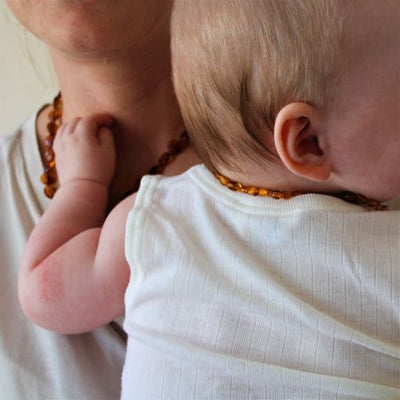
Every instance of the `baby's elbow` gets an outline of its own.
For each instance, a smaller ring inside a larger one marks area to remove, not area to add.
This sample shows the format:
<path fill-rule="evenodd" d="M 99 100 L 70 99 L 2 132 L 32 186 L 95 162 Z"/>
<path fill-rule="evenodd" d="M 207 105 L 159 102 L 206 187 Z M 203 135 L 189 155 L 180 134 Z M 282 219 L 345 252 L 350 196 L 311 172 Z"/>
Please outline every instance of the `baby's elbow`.
<path fill-rule="evenodd" d="M 63 296 L 63 286 L 60 277 L 53 272 L 57 270 L 53 267 L 45 265 L 41 265 L 31 270 L 21 270 L 18 283 L 18 294 L 21 307 L 25 315 L 34 323 L 44 328 L 55 332 L 59 332 L 57 313 L 57 305 Z"/>

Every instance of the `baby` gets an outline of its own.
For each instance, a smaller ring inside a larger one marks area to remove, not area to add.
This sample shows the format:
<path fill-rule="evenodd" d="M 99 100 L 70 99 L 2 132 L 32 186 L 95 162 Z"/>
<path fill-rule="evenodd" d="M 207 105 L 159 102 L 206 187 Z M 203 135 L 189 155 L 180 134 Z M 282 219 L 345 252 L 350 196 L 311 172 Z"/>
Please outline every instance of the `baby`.
<path fill-rule="evenodd" d="M 177 177 L 145 176 L 138 193 L 125 199 L 106 217 L 108 192 L 115 161 L 110 118 L 103 115 L 81 118 L 60 127 L 55 143 L 57 169 L 61 186 L 29 240 L 20 271 L 19 292 L 22 308 L 33 322 L 59 333 L 79 333 L 100 327 L 125 311 L 125 329 L 129 335 L 127 355 L 122 381 L 123 399 L 397 399 L 400 392 L 400 211 L 385 211 L 384 202 L 400 196 L 400 3 L 396 0 L 346 0 L 177 0 L 172 17 L 172 57 L 176 92 L 191 139 L 205 165 L 200 165 Z"/>

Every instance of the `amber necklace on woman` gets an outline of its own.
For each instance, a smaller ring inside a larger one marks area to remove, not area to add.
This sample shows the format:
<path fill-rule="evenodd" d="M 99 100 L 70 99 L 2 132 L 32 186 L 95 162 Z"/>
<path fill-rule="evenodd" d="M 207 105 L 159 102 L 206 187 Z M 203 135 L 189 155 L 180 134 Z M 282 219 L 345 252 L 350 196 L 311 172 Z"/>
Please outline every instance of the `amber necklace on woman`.
<path fill-rule="evenodd" d="M 44 185 L 44 193 L 48 198 L 52 198 L 56 191 L 57 178 L 56 169 L 55 156 L 53 146 L 57 131 L 61 124 L 63 107 L 61 93 L 58 94 L 53 101 L 53 107 L 49 114 L 49 121 L 47 125 L 48 135 L 45 140 L 45 152 L 44 156 L 45 162 L 45 170 L 41 176 L 41 180 Z M 148 173 L 149 175 L 161 174 L 167 166 L 174 161 L 176 155 L 183 152 L 190 144 L 189 137 L 186 131 L 183 131 L 177 139 L 171 140 L 168 144 L 167 149 L 159 158 L 157 164 L 151 167 Z M 130 191 L 125 194 L 125 198 L 129 194 L 136 192 L 139 188 L 140 180 L 139 178 L 135 183 Z"/>
<path fill-rule="evenodd" d="M 288 200 L 294 197 L 310 193 L 319 194 L 314 192 L 288 191 L 280 191 L 270 190 L 262 187 L 250 186 L 246 186 L 239 182 L 231 180 L 218 172 L 214 172 L 214 174 L 221 184 L 234 191 L 240 192 L 255 196 L 260 196 L 269 197 L 278 200 Z M 379 211 L 384 211 L 389 210 L 387 206 L 376 200 L 372 199 L 360 194 L 347 191 L 335 193 L 324 193 L 326 194 L 343 200 L 349 203 L 361 206 L 370 210 Z"/>

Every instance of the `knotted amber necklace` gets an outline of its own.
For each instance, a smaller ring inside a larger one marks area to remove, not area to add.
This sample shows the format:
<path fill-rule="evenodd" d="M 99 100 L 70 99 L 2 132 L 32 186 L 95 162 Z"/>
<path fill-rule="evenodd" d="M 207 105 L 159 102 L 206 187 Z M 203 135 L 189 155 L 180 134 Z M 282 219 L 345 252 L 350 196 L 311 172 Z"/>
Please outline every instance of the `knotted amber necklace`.
<path fill-rule="evenodd" d="M 45 170 L 41 176 L 41 180 L 44 185 L 44 193 L 48 198 L 52 198 L 56 191 L 57 178 L 55 158 L 53 147 L 54 140 L 57 132 L 61 124 L 62 116 L 62 100 L 61 93 L 58 94 L 53 101 L 53 107 L 49 114 L 49 121 L 47 125 L 48 135 L 45 140 L 45 152 L 44 156 L 45 164 Z M 167 149 L 159 158 L 157 164 L 151 167 L 148 174 L 153 175 L 158 174 L 162 174 L 167 165 L 173 162 L 176 156 L 190 146 L 190 142 L 189 137 L 186 131 L 183 131 L 177 139 L 171 140 L 168 144 Z M 140 183 L 140 179 L 138 179 L 133 186 L 131 190 L 124 195 L 124 197 L 137 191 Z"/>

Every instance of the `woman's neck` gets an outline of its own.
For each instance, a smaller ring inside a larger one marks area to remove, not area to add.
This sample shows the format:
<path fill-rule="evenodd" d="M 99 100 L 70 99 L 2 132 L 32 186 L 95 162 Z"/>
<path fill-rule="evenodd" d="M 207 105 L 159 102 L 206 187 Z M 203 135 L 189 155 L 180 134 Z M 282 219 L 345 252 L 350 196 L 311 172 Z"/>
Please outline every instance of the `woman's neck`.
<path fill-rule="evenodd" d="M 184 129 L 179 110 L 173 91 L 170 66 L 168 57 L 164 55 L 162 60 L 148 53 L 145 57 L 118 57 L 107 59 L 77 59 L 52 51 L 52 55 L 63 99 L 63 122 L 67 121 L 75 117 L 103 112 L 112 115 L 115 119 L 113 130 L 118 157 L 115 178 L 111 188 L 112 194 L 117 197 L 130 188 L 134 182 L 149 170 L 157 162 L 158 158 L 165 150 L 169 141 L 177 137 Z M 39 118 L 38 124 L 39 138 L 41 143 L 46 136 L 46 113 Z"/>
<path fill-rule="evenodd" d="M 165 55 L 161 60 L 148 54 L 147 57 L 118 57 L 107 59 L 75 59 L 53 51 L 52 54 L 63 98 L 63 121 L 67 121 L 72 118 L 102 112 L 111 114 L 116 120 L 114 132 L 117 141 L 130 141 L 147 142 L 151 140 L 156 148 L 159 141 L 163 142 L 163 138 L 174 138 L 178 131 L 183 129 L 178 106 L 173 91 L 169 61 Z"/>

